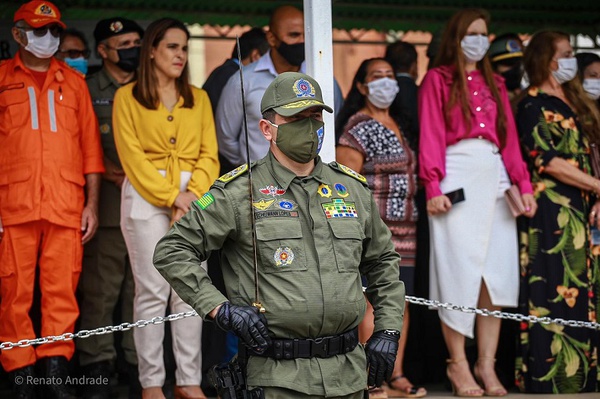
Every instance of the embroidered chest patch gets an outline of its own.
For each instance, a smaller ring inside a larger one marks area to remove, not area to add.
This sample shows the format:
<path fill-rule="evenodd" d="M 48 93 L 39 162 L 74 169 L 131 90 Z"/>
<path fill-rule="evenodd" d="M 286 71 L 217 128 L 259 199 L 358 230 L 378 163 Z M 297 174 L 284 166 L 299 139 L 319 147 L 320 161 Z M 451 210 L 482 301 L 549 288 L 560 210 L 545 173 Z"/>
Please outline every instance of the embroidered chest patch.
<path fill-rule="evenodd" d="M 294 260 L 294 254 L 291 248 L 287 247 L 280 247 L 275 251 L 274 256 L 274 261 L 277 267 L 278 266 L 286 266 L 291 264 Z"/>
<path fill-rule="evenodd" d="M 256 201 L 252 203 L 253 207 L 259 210 L 259 211 L 263 211 L 267 209 L 272 205 L 275 200 L 273 199 L 271 200 L 261 199 L 258 201 Z"/>
<path fill-rule="evenodd" d="M 277 186 L 269 185 L 259 190 L 262 194 L 269 195 L 273 197 L 279 196 L 285 194 L 286 190 L 279 187 Z"/>
<path fill-rule="evenodd" d="M 295 218 L 299 217 L 299 215 L 297 211 L 274 210 L 270 210 L 266 211 L 257 211 L 253 214 L 255 214 L 255 220 L 259 220 L 264 218 L 281 217 L 295 217 Z"/>
<path fill-rule="evenodd" d="M 332 193 L 330 187 L 326 184 L 321 184 L 318 188 L 317 193 L 322 197 L 327 198 L 331 197 Z"/>
<path fill-rule="evenodd" d="M 357 218 L 358 216 L 354 202 L 345 202 L 344 199 L 333 199 L 331 202 L 322 204 L 322 207 L 326 216 L 328 219 L 335 218 Z"/>

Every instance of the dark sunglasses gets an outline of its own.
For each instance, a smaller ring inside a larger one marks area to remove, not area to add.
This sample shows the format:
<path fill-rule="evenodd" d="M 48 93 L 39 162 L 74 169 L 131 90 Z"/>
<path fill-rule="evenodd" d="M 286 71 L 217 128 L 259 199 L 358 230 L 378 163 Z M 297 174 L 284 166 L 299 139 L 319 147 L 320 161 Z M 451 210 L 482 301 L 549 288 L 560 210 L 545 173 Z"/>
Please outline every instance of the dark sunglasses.
<path fill-rule="evenodd" d="M 63 32 L 63 28 L 58 25 L 52 25 L 50 26 L 46 26 L 38 28 L 28 28 L 20 27 L 18 28 L 24 31 L 33 31 L 34 35 L 38 37 L 43 37 L 47 34 L 48 30 L 49 30 L 53 37 L 60 37 L 61 33 Z"/>
<path fill-rule="evenodd" d="M 86 59 L 90 57 L 91 52 L 88 48 L 84 50 L 60 50 L 57 52 L 64 56 L 68 56 L 68 58 L 75 59 L 81 57 L 85 58 Z"/>

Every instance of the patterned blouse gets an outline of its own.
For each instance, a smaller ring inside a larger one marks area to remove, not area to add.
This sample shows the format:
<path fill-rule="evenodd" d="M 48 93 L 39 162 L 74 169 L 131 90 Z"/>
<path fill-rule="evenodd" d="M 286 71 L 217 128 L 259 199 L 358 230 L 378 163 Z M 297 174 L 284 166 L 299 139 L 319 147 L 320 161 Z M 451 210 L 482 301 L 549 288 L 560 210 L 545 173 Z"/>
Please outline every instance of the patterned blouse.
<path fill-rule="evenodd" d="M 402 257 L 401 266 L 414 266 L 416 249 L 416 224 L 418 213 L 414 198 L 417 189 L 416 158 L 414 153 L 410 148 L 403 134 L 401 140 L 394 132 L 368 115 L 359 112 L 351 117 L 346 124 L 338 145 L 352 148 L 360 152 L 364 157 L 363 169 L 361 173 L 365 176 L 379 208 L 380 215 L 391 231 L 393 241 L 397 251 Z"/>

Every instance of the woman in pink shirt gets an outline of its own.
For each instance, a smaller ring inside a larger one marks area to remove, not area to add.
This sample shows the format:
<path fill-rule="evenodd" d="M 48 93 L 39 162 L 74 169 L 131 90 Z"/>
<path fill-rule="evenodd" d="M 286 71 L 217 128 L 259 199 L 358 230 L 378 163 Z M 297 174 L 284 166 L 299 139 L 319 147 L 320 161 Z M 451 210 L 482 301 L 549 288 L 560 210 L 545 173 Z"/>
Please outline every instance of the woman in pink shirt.
<path fill-rule="evenodd" d="M 489 60 L 485 55 L 489 47 L 487 34 L 488 16 L 484 10 L 464 9 L 455 14 L 448 23 L 435 64 L 425 77 L 421 86 L 419 99 L 420 141 L 420 177 L 425 187 L 430 227 L 431 250 L 430 298 L 459 305 L 497 310 L 503 307 L 516 307 L 518 299 L 519 273 L 516 223 L 504 198 L 504 192 L 513 183 L 519 187 L 528 217 L 534 216 L 536 206 L 526 165 L 522 159 L 517 132 L 503 79 L 493 74 Z M 504 396 L 507 392 L 498 379 L 494 366 L 500 328 L 500 319 L 455 311 L 439 310 L 443 334 L 449 353 L 447 373 L 457 396 Z M 476 329 L 478 358 L 473 370 L 480 386 L 471 374 L 464 347 L 465 336 L 473 338 Z M 453 204 L 446 194 L 462 189 L 464 199 Z"/>

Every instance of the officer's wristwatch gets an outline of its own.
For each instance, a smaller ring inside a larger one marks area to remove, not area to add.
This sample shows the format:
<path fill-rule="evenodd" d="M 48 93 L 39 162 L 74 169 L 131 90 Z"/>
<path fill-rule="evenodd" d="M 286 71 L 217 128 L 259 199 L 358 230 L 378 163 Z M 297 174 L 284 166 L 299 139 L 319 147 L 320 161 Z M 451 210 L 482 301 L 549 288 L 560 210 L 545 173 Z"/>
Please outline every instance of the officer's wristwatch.
<path fill-rule="evenodd" d="M 384 334 L 389 335 L 396 338 L 400 336 L 400 332 L 397 330 L 387 329 L 383 331 Z"/>

